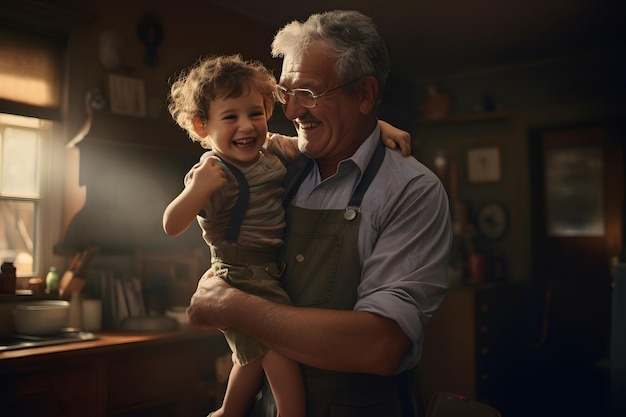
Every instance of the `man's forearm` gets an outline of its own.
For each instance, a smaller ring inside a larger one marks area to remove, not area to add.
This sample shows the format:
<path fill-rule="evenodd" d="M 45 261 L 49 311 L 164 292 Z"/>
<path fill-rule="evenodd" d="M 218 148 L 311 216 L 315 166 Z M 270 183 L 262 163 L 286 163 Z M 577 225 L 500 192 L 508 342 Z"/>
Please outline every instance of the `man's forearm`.
<path fill-rule="evenodd" d="M 366 312 L 336 310 L 287 306 L 270 302 L 261 298 L 237 291 L 229 302 L 227 317 L 230 326 L 256 338 L 276 352 L 299 362 L 315 367 L 329 370 L 347 372 L 362 372 L 383 375 L 392 374 L 410 345 L 410 341 L 394 321 Z"/>

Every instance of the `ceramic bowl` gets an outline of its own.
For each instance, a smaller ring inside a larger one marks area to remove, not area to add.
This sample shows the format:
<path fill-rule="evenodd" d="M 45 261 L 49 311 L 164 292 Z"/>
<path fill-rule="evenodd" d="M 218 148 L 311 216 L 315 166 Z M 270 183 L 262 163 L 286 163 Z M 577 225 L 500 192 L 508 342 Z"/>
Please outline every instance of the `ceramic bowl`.
<path fill-rule="evenodd" d="M 18 304 L 14 309 L 13 314 L 14 322 L 17 333 L 36 336 L 56 334 L 61 332 L 61 329 L 65 327 L 68 319 L 70 302 L 62 300 L 44 300 Z"/>

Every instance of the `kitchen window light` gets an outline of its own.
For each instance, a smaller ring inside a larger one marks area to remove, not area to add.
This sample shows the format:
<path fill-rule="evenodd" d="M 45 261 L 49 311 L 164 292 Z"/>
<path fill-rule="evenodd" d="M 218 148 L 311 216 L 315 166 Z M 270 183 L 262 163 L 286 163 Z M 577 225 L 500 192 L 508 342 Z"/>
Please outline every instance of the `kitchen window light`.
<path fill-rule="evenodd" d="M 40 232 L 42 224 L 42 203 L 48 189 L 48 175 L 44 175 L 47 165 L 44 156 L 50 153 L 48 149 L 51 122 L 38 119 L 12 115 L 0 114 L 0 261 L 14 261 L 18 276 L 33 276 L 38 272 L 40 259 L 39 253 L 40 239 Z"/>
<path fill-rule="evenodd" d="M 61 223 L 63 202 L 64 146 L 60 136 L 63 132 L 63 125 L 52 121 L 61 121 L 64 62 L 66 54 L 66 35 L 57 31 L 28 26 L 29 21 L 0 28 L 0 262 L 13 261 L 17 269 L 17 289 L 27 289 L 29 277 L 41 277 L 52 264 L 61 267 L 62 259 L 53 254 L 53 246 L 58 242 L 62 227 Z"/>

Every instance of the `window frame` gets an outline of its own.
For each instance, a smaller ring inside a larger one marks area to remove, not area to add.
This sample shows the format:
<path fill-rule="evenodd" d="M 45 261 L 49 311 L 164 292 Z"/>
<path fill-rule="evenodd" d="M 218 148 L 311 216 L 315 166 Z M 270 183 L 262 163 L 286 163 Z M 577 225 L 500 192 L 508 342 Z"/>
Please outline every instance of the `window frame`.
<path fill-rule="evenodd" d="M 55 227 L 55 223 L 61 224 L 63 171 L 54 165 L 55 156 L 63 151 L 62 141 L 54 139 L 55 123 L 50 121 L 36 118 L 30 118 L 36 120 L 40 120 L 39 126 L 26 125 L 22 123 L 0 120 L 0 130 L 11 127 L 20 129 L 35 130 L 39 133 L 40 138 L 39 173 L 39 195 L 28 196 L 0 195 L 0 200 L 23 201 L 28 202 L 32 201 L 36 202 L 34 239 L 33 244 L 35 246 L 33 262 L 33 270 L 32 274 L 20 276 L 17 287 L 21 289 L 27 289 L 27 278 L 42 276 L 54 261 L 52 250 L 59 235 L 60 227 Z"/>

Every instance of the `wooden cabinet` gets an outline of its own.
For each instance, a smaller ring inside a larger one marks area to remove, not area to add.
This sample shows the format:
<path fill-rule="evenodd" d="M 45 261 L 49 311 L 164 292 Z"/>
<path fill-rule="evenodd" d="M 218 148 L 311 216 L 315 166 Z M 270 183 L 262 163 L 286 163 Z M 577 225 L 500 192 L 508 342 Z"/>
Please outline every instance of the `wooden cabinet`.
<path fill-rule="evenodd" d="M 77 360 L 70 363 L 57 363 L 51 362 L 44 364 L 40 367 L 34 363 L 20 370 L 19 374 L 6 376 L 3 368 L 0 384 L 1 394 L 0 413 L 4 416 L 10 417 L 25 416 L 75 417 L 84 416 L 102 416 L 105 408 L 101 393 L 103 388 L 98 365 L 84 360 Z"/>
<path fill-rule="evenodd" d="M 65 417 L 132 416 L 204 417 L 215 407 L 217 390 L 215 374 L 215 359 L 229 350 L 220 332 L 202 332 L 189 329 L 167 334 L 130 336 L 122 335 L 101 335 L 97 341 L 79 343 L 63 347 L 31 349 L 0 353 L 0 415 L 10 417 L 20 417 L 61 416 Z"/>
<path fill-rule="evenodd" d="M 493 404 L 503 401 L 509 379 L 514 376 L 513 368 L 519 351 L 524 348 L 522 326 L 524 299 L 524 289 L 522 285 L 504 284 L 496 284 L 477 287 L 465 287 L 451 288 L 442 304 L 425 328 L 424 335 L 424 351 L 418 368 L 418 372 L 423 398 L 427 401 L 433 392 L 441 390 L 463 395 Z"/>

